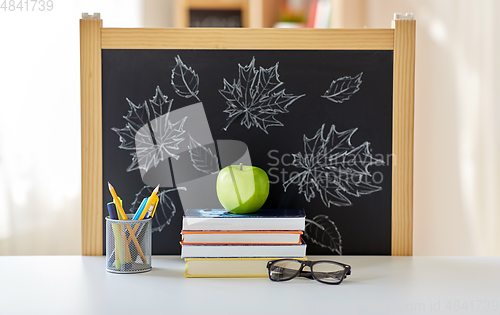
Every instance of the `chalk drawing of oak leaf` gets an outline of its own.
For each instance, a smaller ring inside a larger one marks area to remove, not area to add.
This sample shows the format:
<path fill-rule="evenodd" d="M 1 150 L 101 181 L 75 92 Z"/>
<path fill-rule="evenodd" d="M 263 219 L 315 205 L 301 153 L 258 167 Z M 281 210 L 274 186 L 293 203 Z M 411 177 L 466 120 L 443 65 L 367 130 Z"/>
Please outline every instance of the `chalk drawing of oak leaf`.
<path fill-rule="evenodd" d="M 345 194 L 357 197 L 379 191 L 381 187 L 369 182 L 372 176 L 369 167 L 373 165 L 384 165 L 383 161 L 374 157 L 369 150 L 369 141 L 356 147 L 351 144 L 351 138 L 358 128 L 337 132 L 333 124 L 325 137 L 324 135 L 325 127 L 324 123 L 312 138 L 303 137 L 304 147 L 304 153 L 292 154 L 293 159 L 292 165 L 302 170 L 283 183 L 285 192 L 291 184 L 298 184 L 299 194 L 303 194 L 308 203 L 318 194 L 325 205 L 347 206 L 352 205 L 351 201 Z"/>
<path fill-rule="evenodd" d="M 176 194 L 176 191 L 182 190 L 186 191 L 186 187 L 177 187 L 168 189 L 164 188 L 160 188 L 157 194 L 159 198 L 158 204 L 154 214 L 153 221 L 152 232 L 161 232 L 166 226 L 171 224 L 171 220 L 175 215 L 177 211 L 177 208 L 170 196 L 170 193 Z M 137 193 L 129 211 L 131 213 L 135 213 L 139 207 L 143 199 L 149 197 L 153 191 L 154 188 L 146 185 Z"/>
<path fill-rule="evenodd" d="M 188 146 L 189 151 L 191 160 L 194 168 L 206 174 L 214 174 L 219 171 L 218 160 L 216 154 L 212 153 L 211 149 L 201 144 L 195 140 L 190 136 L 190 142 Z"/>
<path fill-rule="evenodd" d="M 198 97 L 199 89 L 199 77 L 193 69 L 184 64 L 179 55 L 175 57 L 176 65 L 172 70 L 171 79 L 171 84 L 175 92 L 180 96 L 185 98 L 189 98 L 193 97 L 200 101 Z"/>
<path fill-rule="evenodd" d="M 183 127 L 187 117 L 185 117 L 174 123 L 169 120 L 169 116 L 173 100 L 168 100 L 167 96 L 163 95 L 159 87 L 157 87 L 155 96 L 150 100 L 137 105 L 128 99 L 127 100 L 130 109 L 125 117 L 126 124 L 124 128 L 112 128 L 112 130 L 118 134 L 120 142 L 119 148 L 131 151 L 132 161 L 131 165 L 126 169 L 129 172 L 139 169 L 147 171 L 151 168 L 157 166 L 159 162 L 170 157 L 177 159 L 179 158 L 175 151 L 179 150 L 179 144 L 185 139 L 181 137 L 185 132 Z"/>
<path fill-rule="evenodd" d="M 346 76 L 336 79 L 338 80 L 333 80 L 329 88 L 322 97 L 327 99 L 336 103 L 342 103 L 347 100 L 349 100 L 352 95 L 358 91 L 359 91 L 361 83 L 362 83 L 361 79 L 363 72 L 354 77 Z"/>
<path fill-rule="evenodd" d="M 239 76 L 237 82 L 235 79 L 231 85 L 225 78 L 223 81 L 224 89 L 218 91 L 226 100 L 227 108 L 223 111 L 228 114 L 227 123 L 223 129 L 227 130 L 236 119 L 241 117 L 241 124 L 249 129 L 253 126 L 259 128 L 267 134 L 268 132 L 267 128 L 271 126 L 284 126 L 275 116 L 279 114 L 288 113 L 287 107 L 304 95 L 298 95 L 286 94 L 284 89 L 280 89 L 284 83 L 279 79 L 278 68 L 278 63 L 267 69 L 261 67 L 257 70 L 255 67 L 255 57 L 251 62 L 245 66 L 238 64 L 239 70 Z"/>
<path fill-rule="evenodd" d="M 330 251 L 339 255 L 342 255 L 342 239 L 340 234 L 334 222 L 330 220 L 328 216 L 324 215 L 318 215 L 311 219 L 306 219 L 306 223 L 304 231 L 304 237 L 306 240 L 325 248 L 329 249 Z"/>

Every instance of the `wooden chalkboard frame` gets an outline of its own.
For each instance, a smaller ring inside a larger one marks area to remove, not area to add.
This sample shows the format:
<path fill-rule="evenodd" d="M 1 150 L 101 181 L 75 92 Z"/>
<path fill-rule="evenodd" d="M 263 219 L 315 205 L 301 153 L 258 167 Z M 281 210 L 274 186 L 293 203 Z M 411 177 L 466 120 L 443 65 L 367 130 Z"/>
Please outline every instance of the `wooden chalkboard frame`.
<path fill-rule="evenodd" d="M 394 160 L 392 172 L 392 255 L 412 255 L 413 234 L 413 154 L 415 47 L 416 24 L 415 20 L 394 20 L 392 29 L 219 29 L 149 29 L 103 28 L 99 14 L 91 15 L 84 14 L 80 22 L 81 97 L 82 163 L 82 255 L 102 255 L 102 222 L 102 184 L 102 76 L 101 49 L 249 49 L 308 50 L 393 50 L 394 57 L 393 96 L 393 152 Z"/>

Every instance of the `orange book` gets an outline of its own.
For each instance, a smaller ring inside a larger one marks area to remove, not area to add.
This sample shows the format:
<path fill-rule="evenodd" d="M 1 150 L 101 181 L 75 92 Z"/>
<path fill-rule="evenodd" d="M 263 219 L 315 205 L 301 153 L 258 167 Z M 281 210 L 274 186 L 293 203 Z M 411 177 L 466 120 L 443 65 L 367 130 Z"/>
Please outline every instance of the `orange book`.
<path fill-rule="evenodd" d="M 181 243 L 183 245 L 202 245 L 206 244 L 215 245 L 240 245 L 244 244 L 249 245 L 297 245 L 301 244 L 301 236 L 304 231 L 240 231 L 236 230 L 222 231 L 209 231 L 183 230 L 181 233 L 183 237 Z"/>

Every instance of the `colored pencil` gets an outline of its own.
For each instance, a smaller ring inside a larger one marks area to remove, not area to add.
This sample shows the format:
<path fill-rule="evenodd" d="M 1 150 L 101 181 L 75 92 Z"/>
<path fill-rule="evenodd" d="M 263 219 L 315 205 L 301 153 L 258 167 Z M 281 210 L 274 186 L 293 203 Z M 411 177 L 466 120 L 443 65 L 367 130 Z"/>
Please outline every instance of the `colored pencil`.
<path fill-rule="evenodd" d="M 159 186 L 161 185 L 158 185 L 153 191 L 147 202 L 145 207 L 144 208 L 143 212 L 142 212 L 140 217 L 139 220 L 142 220 L 148 212 L 150 208 L 153 204 L 154 207 L 155 196 L 156 197 L 159 190 Z"/>
<path fill-rule="evenodd" d="M 159 197 L 155 204 L 154 208 L 150 216 L 152 218 L 153 218 L 156 211 L 156 209 L 159 203 Z"/>
<path fill-rule="evenodd" d="M 108 187 L 115 203 L 115 205 L 118 211 L 118 215 L 121 220 L 128 220 L 128 219 L 121 204 L 116 192 L 113 186 L 108 182 Z M 146 259 L 131 227 L 128 223 L 125 228 L 127 228 L 139 254 L 144 263 L 147 263 Z M 126 258 L 126 262 L 131 261 L 130 251 L 129 250 L 127 245 L 125 254 Z M 125 241 L 128 238 L 124 237 Z M 159 185 L 156 187 L 159 188 Z"/>
<path fill-rule="evenodd" d="M 115 190 L 113 186 L 108 182 L 108 187 L 111 194 L 113 198 L 116 208 L 117 208 L 118 216 L 120 220 L 128 220 L 120 201 Z"/>
<path fill-rule="evenodd" d="M 147 202 L 148 198 L 144 198 L 139 207 L 134 215 L 132 220 L 138 220 Z"/>

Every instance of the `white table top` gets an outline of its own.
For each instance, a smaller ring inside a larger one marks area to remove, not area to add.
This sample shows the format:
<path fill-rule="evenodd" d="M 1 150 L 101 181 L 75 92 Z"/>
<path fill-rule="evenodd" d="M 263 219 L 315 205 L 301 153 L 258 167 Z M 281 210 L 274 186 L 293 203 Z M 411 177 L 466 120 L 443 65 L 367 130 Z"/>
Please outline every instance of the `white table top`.
<path fill-rule="evenodd" d="M 366 257 L 361 256 L 309 257 L 310 260 L 329 258 L 352 265 L 352 274 L 339 285 L 325 285 L 313 280 L 298 278 L 287 282 L 277 283 L 265 278 L 184 278 L 185 263 L 177 256 L 152 256 L 153 270 L 142 274 L 113 274 L 105 271 L 105 257 L 71 256 L 0 256 L 0 314 L 229 314 L 233 315 L 246 314 L 399 314 L 500 314 L 500 257 Z"/>

